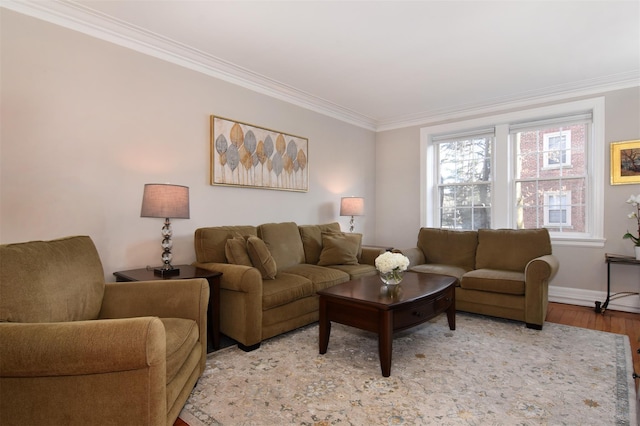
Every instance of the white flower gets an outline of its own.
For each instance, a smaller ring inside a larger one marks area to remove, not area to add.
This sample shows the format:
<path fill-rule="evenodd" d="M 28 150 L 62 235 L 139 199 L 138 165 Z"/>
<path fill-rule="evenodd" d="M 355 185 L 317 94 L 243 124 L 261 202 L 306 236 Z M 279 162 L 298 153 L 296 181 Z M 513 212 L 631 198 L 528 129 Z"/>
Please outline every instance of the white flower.
<path fill-rule="evenodd" d="M 375 259 L 375 263 L 376 269 L 382 273 L 388 273 L 394 271 L 405 271 L 408 267 L 410 262 L 408 258 L 400 253 L 386 252 L 379 256 Z"/>
<path fill-rule="evenodd" d="M 636 195 L 638 196 L 632 195 L 631 195 L 629 199 L 625 202 L 635 206 L 636 206 L 640 204 L 640 194 Z"/>
<path fill-rule="evenodd" d="M 640 194 L 636 195 L 631 195 L 626 203 L 630 204 L 635 207 L 635 211 L 628 214 L 628 218 L 631 219 L 635 218 L 637 222 L 638 231 L 637 236 L 628 231 L 623 237 L 623 239 L 631 239 L 635 246 L 640 246 Z"/>

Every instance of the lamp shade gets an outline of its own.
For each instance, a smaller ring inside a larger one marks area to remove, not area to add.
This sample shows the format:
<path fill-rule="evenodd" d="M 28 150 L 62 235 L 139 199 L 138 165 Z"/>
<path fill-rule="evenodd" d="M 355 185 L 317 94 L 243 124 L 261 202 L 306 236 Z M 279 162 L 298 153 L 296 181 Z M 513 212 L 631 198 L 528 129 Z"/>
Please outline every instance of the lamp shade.
<path fill-rule="evenodd" d="M 180 218 L 187 219 L 190 217 L 189 204 L 189 188 L 185 186 L 166 184 L 145 184 L 144 189 L 141 212 L 141 217 L 168 218 Z"/>
<path fill-rule="evenodd" d="M 344 197 L 341 199 L 340 216 L 362 216 L 364 213 L 364 199 L 360 197 Z"/>

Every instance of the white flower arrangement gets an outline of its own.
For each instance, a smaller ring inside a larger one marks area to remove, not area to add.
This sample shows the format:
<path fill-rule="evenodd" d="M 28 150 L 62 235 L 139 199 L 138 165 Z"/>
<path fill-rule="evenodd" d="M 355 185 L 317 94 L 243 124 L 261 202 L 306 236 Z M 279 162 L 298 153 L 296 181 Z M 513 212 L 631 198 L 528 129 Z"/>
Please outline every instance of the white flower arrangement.
<path fill-rule="evenodd" d="M 378 256 L 375 260 L 375 266 L 378 271 L 382 273 L 399 272 L 405 271 L 408 267 L 410 262 L 408 258 L 400 253 L 394 253 L 388 251 Z"/>
<path fill-rule="evenodd" d="M 633 195 L 625 202 L 635 207 L 635 211 L 628 214 L 628 218 L 632 219 L 635 218 L 637 222 L 638 232 L 637 236 L 635 236 L 628 231 L 623 237 L 623 239 L 631 239 L 635 246 L 640 246 L 640 194 L 636 195 L 638 196 Z"/>

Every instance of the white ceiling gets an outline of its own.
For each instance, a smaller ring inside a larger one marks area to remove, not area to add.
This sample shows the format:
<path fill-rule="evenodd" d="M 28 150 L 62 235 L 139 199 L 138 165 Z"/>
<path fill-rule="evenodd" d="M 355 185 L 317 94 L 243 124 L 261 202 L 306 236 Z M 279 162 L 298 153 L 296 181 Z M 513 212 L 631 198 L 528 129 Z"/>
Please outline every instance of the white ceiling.
<path fill-rule="evenodd" d="M 1 6 L 72 28 L 150 54 L 353 123 L 368 128 L 380 130 L 506 107 L 537 100 L 640 85 L 640 0 L 631 1 L 355 1 L 114 1 L 3 1 Z"/>

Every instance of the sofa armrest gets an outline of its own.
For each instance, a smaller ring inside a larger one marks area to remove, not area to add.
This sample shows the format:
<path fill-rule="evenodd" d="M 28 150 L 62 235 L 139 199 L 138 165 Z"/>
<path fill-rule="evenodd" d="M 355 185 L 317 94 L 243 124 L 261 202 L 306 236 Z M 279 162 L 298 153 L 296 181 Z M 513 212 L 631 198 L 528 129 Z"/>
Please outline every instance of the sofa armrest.
<path fill-rule="evenodd" d="M 549 282 L 555 275 L 559 268 L 559 262 L 555 256 L 551 255 L 543 255 L 528 262 L 525 268 L 525 322 L 536 327 L 542 327 L 546 316 L 548 304 L 548 292 Z"/>
<path fill-rule="evenodd" d="M 262 313 L 263 281 L 262 276 L 258 269 L 247 266 L 222 263 L 208 263 L 196 262 L 192 265 L 201 268 L 222 273 L 220 284 L 221 289 L 220 298 L 221 303 L 220 318 L 220 324 L 221 332 L 237 341 L 243 345 L 249 347 L 260 343 L 262 339 Z"/>
<path fill-rule="evenodd" d="M 360 257 L 357 261 L 361 264 L 366 264 L 370 265 L 375 266 L 375 260 L 378 256 L 386 251 L 386 249 L 382 247 L 372 246 L 366 246 L 362 245 L 362 252 Z"/>
<path fill-rule="evenodd" d="M 0 323 L 0 360 L 0 377 L 43 377 L 99 374 L 157 367 L 163 371 L 166 360 L 166 342 L 164 326 L 158 318 L 150 317 L 137 318 L 47 323 Z"/>
<path fill-rule="evenodd" d="M 400 249 L 396 251 L 404 255 L 409 259 L 410 263 L 408 269 L 412 268 L 412 267 L 426 263 L 426 260 L 424 254 L 420 248 L 414 247 L 415 248 Z"/>
<path fill-rule="evenodd" d="M 196 267 L 222 273 L 220 281 L 222 289 L 247 293 L 258 293 L 262 296 L 262 277 L 260 271 L 256 268 L 248 266 L 242 265 L 219 263 L 208 263 L 194 262 L 192 265 Z"/>
<path fill-rule="evenodd" d="M 530 260 L 525 268 L 525 283 L 540 283 L 544 282 L 548 283 L 555 275 L 559 268 L 559 262 L 554 255 L 546 255 Z"/>

